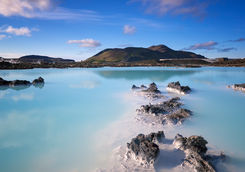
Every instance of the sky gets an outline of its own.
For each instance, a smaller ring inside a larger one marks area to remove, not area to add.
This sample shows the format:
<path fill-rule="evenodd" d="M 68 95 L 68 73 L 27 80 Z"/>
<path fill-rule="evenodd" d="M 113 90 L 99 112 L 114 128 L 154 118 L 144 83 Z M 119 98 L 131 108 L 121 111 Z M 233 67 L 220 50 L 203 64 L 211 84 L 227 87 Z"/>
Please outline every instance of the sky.
<path fill-rule="evenodd" d="M 24 55 L 28 55 L 32 54 L 74 59 L 77 61 L 83 60 L 107 48 L 144 47 L 155 45 L 163 44 L 175 50 L 180 50 L 191 51 L 205 56 L 209 58 L 225 57 L 234 58 L 245 58 L 245 0 L 139 0 L 52 0 L 0 0 L 0 57 L 11 58 L 17 58 Z"/>

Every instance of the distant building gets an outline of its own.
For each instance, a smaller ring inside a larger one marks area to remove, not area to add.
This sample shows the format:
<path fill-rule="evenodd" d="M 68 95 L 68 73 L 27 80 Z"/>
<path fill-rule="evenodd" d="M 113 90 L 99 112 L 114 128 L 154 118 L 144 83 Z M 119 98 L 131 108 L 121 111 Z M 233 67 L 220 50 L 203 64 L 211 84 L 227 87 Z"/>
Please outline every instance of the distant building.
<path fill-rule="evenodd" d="M 2 58 L 2 62 L 6 62 L 14 64 L 20 63 L 19 60 L 20 59 L 14 58 Z M 0 60 L 1 62 L 1 58 Z"/>
<path fill-rule="evenodd" d="M 230 60 L 228 58 L 224 57 L 220 58 L 216 58 L 216 61 L 220 62 L 224 62 Z"/>

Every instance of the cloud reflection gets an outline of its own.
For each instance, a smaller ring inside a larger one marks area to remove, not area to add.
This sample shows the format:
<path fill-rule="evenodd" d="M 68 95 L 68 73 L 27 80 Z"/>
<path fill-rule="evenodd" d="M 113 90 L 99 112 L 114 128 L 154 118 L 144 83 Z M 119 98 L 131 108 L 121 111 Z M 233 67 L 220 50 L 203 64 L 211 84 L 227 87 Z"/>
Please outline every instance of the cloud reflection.
<path fill-rule="evenodd" d="M 83 82 L 76 84 L 72 84 L 68 86 L 71 88 L 79 88 L 92 89 L 98 86 L 99 85 L 101 84 L 97 81 L 91 81 L 87 80 L 89 81 L 81 81 Z"/>
<path fill-rule="evenodd" d="M 12 97 L 13 100 L 15 101 L 26 100 L 30 101 L 34 99 L 34 93 L 21 93 L 21 94 L 13 96 Z"/>

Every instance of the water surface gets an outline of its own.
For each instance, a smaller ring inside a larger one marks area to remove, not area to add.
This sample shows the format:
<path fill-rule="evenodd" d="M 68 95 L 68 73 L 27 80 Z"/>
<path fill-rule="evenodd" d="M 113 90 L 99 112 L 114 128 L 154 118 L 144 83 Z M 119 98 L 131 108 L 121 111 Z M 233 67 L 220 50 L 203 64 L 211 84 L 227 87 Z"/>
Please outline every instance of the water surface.
<path fill-rule="evenodd" d="M 134 110 L 130 101 L 125 100 L 123 95 L 130 94 L 132 84 L 140 85 L 155 82 L 159 85 L 164 94 L 172 95 L 166 92 L 165 88 L 168 83 L 174 81 L 179 81 L 184 85 L 188 85 L 193 89 L 193 93 L 182 97 L 186 107 L 194 111 L 194 116 L 176 131 L 186 135 L 196 134 L 204 136 L 209 142 L 210 146 L 223 150 L 233 156 L 233 164 L 241 169 L 245 168 L 245 151 L 244 147 L 245 137 L 245 105 L 245 93 L 226 88 L 227 84 L 244 83 L 245 75 L 245 68 L 194 68 L 190 69 L 153 67 L 149 68 L 142 67 L 138 68 L 108 68 L 86 69 L 43 69 L 21 70 L 0 70 L 0 77 L 8 80 L 21 79 L 32 80 L 40 76 L 46 80 L 43 88 L 32 87 L 17 89 L 0 89 L 0 171 L 9 172 L 55 172 L 92 171 L 106 163 L 106 157 L 109 150 L 97 149 L 98 142 L 105 146 L 108 141 L 97 139 L 96 135 L 116 121 L 120 121 L 121 117 L 130 110 Z"/>

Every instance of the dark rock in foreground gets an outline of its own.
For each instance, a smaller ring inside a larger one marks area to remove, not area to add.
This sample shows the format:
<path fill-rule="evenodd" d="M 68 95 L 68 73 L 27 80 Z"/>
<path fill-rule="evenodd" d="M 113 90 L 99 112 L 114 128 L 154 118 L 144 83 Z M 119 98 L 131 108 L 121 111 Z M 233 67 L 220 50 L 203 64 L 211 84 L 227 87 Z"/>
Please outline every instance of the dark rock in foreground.
<path fill-rule="evenodd" d="M 213 165 L 216 163 L 224 161 L 226 157 L 222 152 L 220 155 L 213 155 L 207 154 L 207 150 L 208 150 L 206 146 L 208 142 L 204 138 L 200 136 L 196 136 L 184 137 L 179 134 L 176 135 L 172 145 L 165 147 L 170 143 L 165 143 L 161 140 L 165 139 L 164 131 L 160 131 L 157 133 L 152 133 L 148 135 L 140 134 L 135 138 L 132 139 L 130 143 L 127 143 L 127 147 L 128 149 L 126 153 L 126 158 L 135 160 L 138 163 L 143 167 L 153 167 L 158 157 L 169 157 L 167 156 L 160 156 L 160 150 L 159 145 L 166 145 L 161 147 L 161 154 L 166 154 L 170 150 L 174 150 L 179 149 L 179 151 L 183 152 L 184 157 L 178 165 L 184 171 L 207 172 L 214 172 L 216 171 Z M 164 161 L 168 161 L 168 159 L 159 159 L 159 162 Z M 166 149 L 167 151 L 163 151 Z"/>
<path fill-rule="evenodd" d="M 189 151 L 197 152 L 199 154 L 203 156 L 207 151 L 207 149 L 206 144 L 208 143 L 203 137 L 199 136 L 191 136 L 187 138 L 182 136 L 183 135 L 177 134 L 174 141 L 175 142 L 174 144 L 180 149 L 184 151 L 188 150 Z"/>
<path fill-rule="evenodd" d="M 165 138 L 164 132 L 162 131 L 157 132 L 159 133 L 152 133 L 148 135 L 139 134 L 137 137 L 132 139 L 130 143 L 127 143 L 128 152 L 126 154 L 128 158 L 130 158 L 134 159 L 139 162 L 142 166 L 147 167 L 152 166 L 156 160 L 160 152 L 159 146 L 155 143 L 157 143 L 161 142 L 163 138 Z"/>
<path fill-rule="evenodd" d="M 184 167 L 188 167 L 188 168 L 192 169 L 197 172 L 215 172 L 215 170 L 213 166 L 211 164 L 212 160 L 217 160 L 218 156 L 214 159 L 210 156 L 208 156 L 206 155 L 207 149 L 206 144 L 208 143 L 204 138 L 200 136 L 197 136 L 183 137 L 181 134 L 176 135 L 173 145 L 174 144 L 176 148 L 181 150 L 185 152 L 186 155 L 184 160 L 181 165 Z M 225 156 L 223 155 L 219 157 L 222 159 Z"/>
<path fill-rule="evenodd" d="M 172 82 L 168 84 L 167 88 L 169 91 L 176 92 L 180 94 L 187 94 L 191 92 L 191 90 L 189 86 L 181 86 L 181 83 L 180 85 L 179 81 L 175 82 Z"/>
<path fill-rule="evenodd" d="M 227 87 L 230 87 L 235 90 L 237 90 L 244 91 L 245 93 L 245 83 L 241 84 L 235 84 Z"/>

